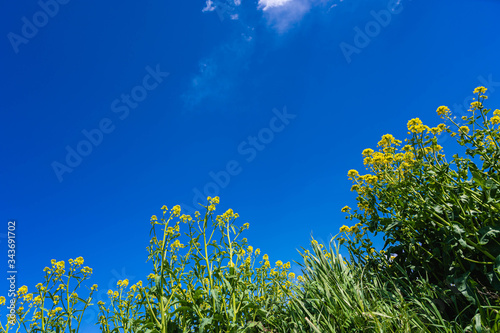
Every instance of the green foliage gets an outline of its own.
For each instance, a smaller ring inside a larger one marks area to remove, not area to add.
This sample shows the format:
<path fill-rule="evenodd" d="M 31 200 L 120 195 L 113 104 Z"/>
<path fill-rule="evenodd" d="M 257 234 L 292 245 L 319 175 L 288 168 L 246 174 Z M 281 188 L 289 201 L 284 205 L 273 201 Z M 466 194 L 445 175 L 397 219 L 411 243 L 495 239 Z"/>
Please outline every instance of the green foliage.
<path fill-rule="evenodd" d="M 361 226 L 374 233 L 383 232 L 387 252 L 412 281 L 428 276 L 429 282 L 439 288 L 444 309 L 449 320 L 457 320 L 463 325 L 479 320 L 485 328 L 498 328 L 500 291 L 500 182 L 499 173 L 500 153 L 499 110 L 493 111 L 493 116 L 489 117 L 491 110 L 484 107 L 486 87 L 477 87 L 478 100 L 471 104 L 471 116 L 462 118 L 465 124 L 457 124 L 446 106 L 439 107 L 437 113 L 447 120 L 456 131 L 443 124 L 433 128 L 426 126 L 417 118 L 408 121 L 408 130 L 412 135 L 405 146 L 400 149 L 401 141 L 395 139 L 389 134 L 382 137 L 378 152 L 368 149 L 363 152 L 369 174 L 361 176 L 354 170 L 349 171 L 358 195 L 358 209 L 350 215 L 350 219 L 358 219 Z M 447 161 L 437 142 L 437 136 L 445 130 L 465 149 L 465 157 L 454 155 L 451 161 Z M 401 276 L 400 271 L 393 266 L 385 266 L 381 257 L 376 264 L 395 276 Z M 360 257 L 359 249 L 364 247 L 358 243 L 350 245 L 353 253 Z"/>
<path fill-rule="evenodd" d="M 397 278 L 381 270 L 376 271 L 355 263 L 346 262 L 342 257 L 335 242 L 331 242 L 328 250 L 323 250 L 321 244 L 313 243 L 313 252 L 305 251 L 302 255 L 303 259 L 304 281 L 297 289 L 290 306 L 291 310 L 288 332 L 459 332 L 459 327 L 454 323 L 445 322 L 433 300 L 435 292 L 425 279 L 411 283 L 401 266 L 393 266 L 401 272 Z"/>
<path fill-rule="evenodd" d="M 276 314 L 285 312 L 291 293 L 292 280 L 288 273 L 291 264 L 278 261 L 275 268 L 271 268 L 267 254 L 259 261 L 260 249 L 254 250 L 241 235 L 250 225 L 236 226 L 235 219 L 239 217 L 231 209 L 215 217 L 214 212 L 219 201 L 218 197 L 210 198 L 204 216 L 197 212 L 195 218 L 185 215 L 180 216 L 180 206 L 175 206 L 170 212 L 164 206 L 163 215 L 159 220 L 155 215 L 151 218 L 153 236 L 150 242 L 148 259 L 153 262 L 153 271 L 148 277 L 149 282 L 146 286 L 134 285 L 125 297 L 123 290 L 123 281 L 119 282 L 120 291 L 110 291 L 111 305 L 107 308 L 101 305 L 101 328 L 103 332 L 111 332 L 117 328 L 127 332 L 190 332 L 194 330 L 201 332 L 252 332 L 276 325 L 277 319 Z M 184 223 L 186 228 L 187 245 L 182 244 L 180 229 Z M 159 225 L 161 232 L 158 236 L 156 229 Z"/>
<path fill-rule="evenodd" d="M 20 287 L 13 299 L 16 309 L 14 317 L 9 315 L 6 325 L 0 324 L 0 332 L 7 332 L 17 327 L 17 331 L 22 328 L 27 332 L 78 332 L 85 310 L 91 305 L 92 295 L 97 289 L 97 285 L 92 286 L 87 298 L 81 298 L 76 291 L 80 288 L 82 283 L 92 275 L 92 269 L 87 266 L 83 267 L 84 259 L 80 257 L 74 260 L 70 259 L 68 271 L 64 261 L 51 260 L 51 266 L 44 269 L 45 274 L 43 283 L 38 283 L 34 293 L 28 292 L 27 286 Z M 0 304 L 5 303 L 3 295 L 0 299 Z"/>

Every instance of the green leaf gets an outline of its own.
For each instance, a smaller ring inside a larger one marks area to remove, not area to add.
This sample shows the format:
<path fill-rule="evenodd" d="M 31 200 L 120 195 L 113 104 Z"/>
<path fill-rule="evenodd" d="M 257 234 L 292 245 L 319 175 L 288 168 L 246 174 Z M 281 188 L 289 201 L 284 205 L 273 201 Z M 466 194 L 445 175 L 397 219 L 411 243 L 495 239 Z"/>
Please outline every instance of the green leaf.
<path fill-rule="evenodd" d="M 478 231 L 479 235 L 482 235 L 479 242 L 480 245 L 486 245 L 490 240 L 490 239 L 495 237 L 500 236 L 500 227 L 495 227 L 487 226 L 482 228 Z"/>
<path fill-rule="evenodd" d="M 474 329 L 479 333 L 485 332 L 481 324 L 481 318 L 480 313 L 477 313 L 474 317 L 473 319 L 474 323 Z"/>

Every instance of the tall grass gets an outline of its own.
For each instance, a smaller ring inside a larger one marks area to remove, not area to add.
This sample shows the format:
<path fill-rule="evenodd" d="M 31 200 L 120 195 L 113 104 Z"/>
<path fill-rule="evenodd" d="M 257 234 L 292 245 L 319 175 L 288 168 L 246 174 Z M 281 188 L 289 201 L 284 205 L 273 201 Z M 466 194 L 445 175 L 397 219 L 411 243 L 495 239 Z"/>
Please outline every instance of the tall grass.
<path fill-rule="evenodd" d="M 304 274 L 302 283 L 298 285 L 290 304 L 289 318 L 279 331 L 286 332 L 452 332 L 463 332 L 455 323 L 444 320 L 435 303 L 436 292 L 424 279 L 411 283 L 407 277 L 395 279 L 385 274 L 383 270 L 377 272 L 362 266 L 362 263 L 345 262 L 335 242 L 331 242 L 328 250 L 323 250 L 321 245 L 313 242 L 312 253 L 306 251 L 302 253 L 304 261 L 301 265 Z"/>

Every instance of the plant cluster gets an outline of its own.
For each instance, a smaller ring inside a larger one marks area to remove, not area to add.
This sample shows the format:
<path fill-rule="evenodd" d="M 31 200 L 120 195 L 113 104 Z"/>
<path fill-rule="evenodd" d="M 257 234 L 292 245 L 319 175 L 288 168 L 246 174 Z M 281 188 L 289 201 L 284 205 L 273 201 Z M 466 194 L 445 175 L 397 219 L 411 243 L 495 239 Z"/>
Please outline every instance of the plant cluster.
<path fill-rule="evenodd" d="M 390 134 L 383 135 L 377 150 L 367 149 L 363 151 L 364 161 L 368 174 L 361 175 L 355 170 L 350 170 L 348 175 L 353 182 L 352 190 L 357 192 L 358 208 L 351 212 L 349 207 L 344 208 L 350 219 L 360 221 L 354 226 L 341 228 L 341 234 L 354 236 L 354 240 L 337 237 L 341 243 L 345 242 L 358 262 L 375 266 L 394 276 L 401 276 L 398 267 L 403 267 L 411 281 L 427 280 L 441 291 L 440 299 L 436 300 L 448 319 L 464 324 L 473 321 L 489 328 L 500 329 L 500 178 L 499 174 L 500 110 L 492 110 L 485 107 L 484 103 L 487 98 L 485 87 L 477 87 L 473 92 L 478 96 L 471 104 L 469 116 L 461 117 L 461 124 L 453 116 L 447 106 L 439 106 L 437 113 L 445 122 L 433 127 L 425 126 L 419 118 L 409 120 L 407 127 L 411 137 L 405 140 L 405 145 Z M 455 138 L 464 151 L 465 158 L 455 154 L 449 162 L 442 153 L 442 147 L 438 145 L 438 137 L 443 131 Z M 383 233 L 387 252 L 383 255 L 372 256 L 371 241 L 362 238 L 366 232 Z M 387 258 L 399 266 L 388 264 Z"/>

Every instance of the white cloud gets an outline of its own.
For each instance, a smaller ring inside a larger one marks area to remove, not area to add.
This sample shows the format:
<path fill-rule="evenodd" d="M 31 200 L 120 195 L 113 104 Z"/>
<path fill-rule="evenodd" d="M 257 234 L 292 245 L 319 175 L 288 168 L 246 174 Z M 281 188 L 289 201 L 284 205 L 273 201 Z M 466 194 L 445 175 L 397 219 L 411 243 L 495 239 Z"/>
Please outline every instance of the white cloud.
<path fill-rule="evenodd" d="M 241 0 L 205 0 L 205 6 L 202 10 L 202 12 L 213 12 L 215 11 L 218 15 L 220 20 L 223 21 L 227 16 L 232 20 L 239 20 L 238 8 L 241 4 Z"/>
<path fill-rule="evenodd" d="M 269 25 L 282 34 L 301 21 L 305 14 L 307 14 L 311 8 L 311 2 L 315 0 L 259 0 L 259 4 L 258 8 L 264 12 L 264 15 L 267 20 Z"/>
<path fill-rule="evenodd" d="M 259 0 L 258 5 L 259 8 L 262 8 L 263 11 L 265 11 L 271 8 L 276 7 L 280 7 L 292 1 L 293 0 Z"/>
<path fill-rule="evenodd" d="M 215 10 L 217 8 L 214 5 L 214 4 L 212 0 L 206 0 L 206 5 L 202 10 L 202 12 L 211 12 Z"/>

